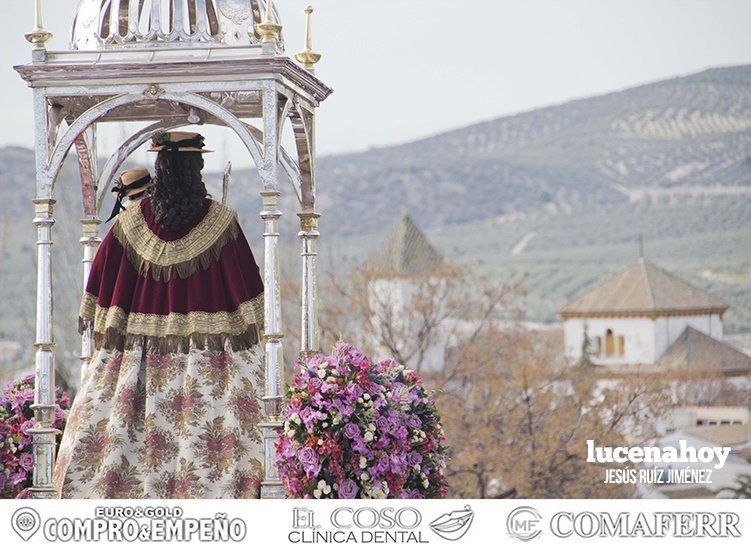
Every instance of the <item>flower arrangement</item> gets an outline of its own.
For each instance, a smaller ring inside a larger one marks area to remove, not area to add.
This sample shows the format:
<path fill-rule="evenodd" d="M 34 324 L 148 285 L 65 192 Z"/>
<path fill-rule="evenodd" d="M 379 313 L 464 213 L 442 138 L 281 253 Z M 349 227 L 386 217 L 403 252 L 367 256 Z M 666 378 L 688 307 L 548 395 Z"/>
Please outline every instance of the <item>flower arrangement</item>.
<path fill-rule="evenodd" d="M 0 395 L 0 499 L 23 497 L 20 493 L 32 485 L 33 454 L 32 456 L 31 437 L 25 433 L 33 426 L 33 411 L 31 407 L 34 401 L 34 375 L 27 375 L 19 381 L 13 380 L 9 381 Z M 70 400 L 66 393 L 59 394 L 59 388 L 57 388 L 58 409 L 55 415 L 54 427 L 63 431 Z"/>
<path fill-rule="evenodd" d="M 296 363 L 297 374 L 287 394 L 283 410 L 285 422 L 276 451 L 276 465 L 290 498 L 436 498 L 445 496 L 448 488 L 445 476 L 445 441 L 439 414 L 419 375 L 391 360 L 373 362 L 353 346 L 339 343 L 328 357 L 318 354 Z"/>

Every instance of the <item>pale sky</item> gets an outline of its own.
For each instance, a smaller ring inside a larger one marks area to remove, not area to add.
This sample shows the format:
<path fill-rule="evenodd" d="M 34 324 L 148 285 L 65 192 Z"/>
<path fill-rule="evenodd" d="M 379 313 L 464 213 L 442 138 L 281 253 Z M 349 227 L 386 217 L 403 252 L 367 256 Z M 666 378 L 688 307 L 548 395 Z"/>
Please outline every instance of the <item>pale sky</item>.
<path fill-rule="evenodd" d="M 751 63 L 751 0 L 278 0 L 289 55 L 302 48 L 305 4 L 314 4 L 314 48 L 324 55 L 316 74 L 336 90 L 319 111 L 319 154 L 338 153 L 403 142 L 472 123 L 575 98 L 589 96 L 720 65 Z M 4 43 L 0 50 L 0 82 L 2 89 L 0 145 L 32 143 L 30 92 L 10 66 L 29 61 L 30 49 L 22 35 L 33 27 L 33 0 L 4 0 L 5 11 L 0 22 Z M 44 24 L 55 36 L 49 49 L 66 48 L 70 22 L 77 0 L 43 0 Z M 209 131 L 217 147 L 227 139 L 231 156 L 241 152 L 233 137 Z M 215 162 L 225 158 L 215 153 Z"/>

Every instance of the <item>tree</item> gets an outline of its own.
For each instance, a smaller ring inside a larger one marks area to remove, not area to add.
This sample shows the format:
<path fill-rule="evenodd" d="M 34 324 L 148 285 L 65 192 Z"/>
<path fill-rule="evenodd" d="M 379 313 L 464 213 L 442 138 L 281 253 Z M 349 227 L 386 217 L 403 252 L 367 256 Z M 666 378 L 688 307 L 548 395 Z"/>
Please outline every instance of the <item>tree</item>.
<path fill-rule="evenodd" d="M 733 498 L 747 499 L 751 499 L 751 474 L 742 474 L 737 476 L 735 482 L 736 486 L 729 488 L 725 488 L 723 489 L 731 491 L 734 493 Z"/>
<path fill-rule="evenodd" d="M 588 327 L 585 322 L 584 328 L 583 339 L 582 343 L 581 354 L 578 360 L 578 364 L 582 366 L 588 366 L 593 364 L 592 357 L 592 351 L 591 340 L 588 333 Z"/>
<path fill-rule="evenodd" d="M 385 275 L 364 264 L 341 273 L 341 268 L 331 268 L 321 298 L 320 322 L 322 343 L 327 344 L 342 339 L 357 343 L 369 352 L 392 358 L 401 364 L 422 372 L 440 365 L 433 358 L 443 358 L 459 343 L 470 342 L 486 331 L 507 322 L 516 320 L 517 315 L 509 306 L 510 297 L 522 291 L 517 284 L 500 284 L 492 282 L 476 273 L 471 266 L 444 266 L 427 277 L 401 277 Z"/>
<path fill-rule="evenodd" d="M 462 347 L 439 400 L 452 453 L 449 474 L 453 494 L 462 497 L 488 497 L 490 483 L 499 479 L 504 489 L 515 489 L 517 496 L 528 498 L 587 498 L 628 497 L 633 495 L 634 487 L 603 485 L 604 466 L 586 463 L 586 439 L 593 439 L 602 444 L 634 444 L 652 437 L 656 431 L 651 423 L 669 408 L 670 400 L 661 381 L 635 375 L 619 380 L 617 384 L 605 384 L 595 368 L 566 364 L 562 357 L 560 334 L 531 332 L 518 328 L 504 331 L 493 331 Z"/>

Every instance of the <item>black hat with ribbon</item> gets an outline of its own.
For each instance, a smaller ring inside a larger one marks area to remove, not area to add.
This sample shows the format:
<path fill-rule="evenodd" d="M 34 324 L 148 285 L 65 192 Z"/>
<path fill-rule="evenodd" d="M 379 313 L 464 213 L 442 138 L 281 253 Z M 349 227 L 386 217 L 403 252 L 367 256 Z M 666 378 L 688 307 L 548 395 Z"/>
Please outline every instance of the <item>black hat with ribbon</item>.
<path fill-rule="evenodd" d="M 125 197 L 134 200 L 150 188 L 153 180 L 149 172 L 145 167 L 126 171 L 121 174 L 111 191 L 117 195 L 115 204 L 111 214 L 107 221 L 108 222 L 118 215 L 124 207 L 122 203 Z"/>
<path fill-rule="evenodd" d="M 194 132 L 181 132 L 176 131 L 172 132 L 163 132 L 155 135 L 152 139 L 152 143 L 151 148 L 147 151 L 154 152 L 164 151 L 208 153 L 213 152 L 204 148 L 204 138 L 201 134 Z"/>

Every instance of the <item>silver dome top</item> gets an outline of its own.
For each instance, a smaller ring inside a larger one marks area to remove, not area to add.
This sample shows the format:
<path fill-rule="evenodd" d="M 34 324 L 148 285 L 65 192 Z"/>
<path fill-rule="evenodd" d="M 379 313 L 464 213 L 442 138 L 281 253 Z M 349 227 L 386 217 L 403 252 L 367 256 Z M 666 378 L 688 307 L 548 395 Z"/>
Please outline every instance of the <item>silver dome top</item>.
<path fill-rule="evenodd" d="M 260 42 L 260 36 L 255 32 L 254 24 L 262 22 L 266 11 L 266 0 L 79 0 L 73 23 L 71 37 L 71 48 L 81 50 L 88 50 L 130 47 L 191 47 L 203 45 L 246 45 Z M 273 22 L 280 24 L 278 13 L 274 8 L 272 15 Z M 278 46 L 283 49 L 281 34 L 278 39 Z"/>

